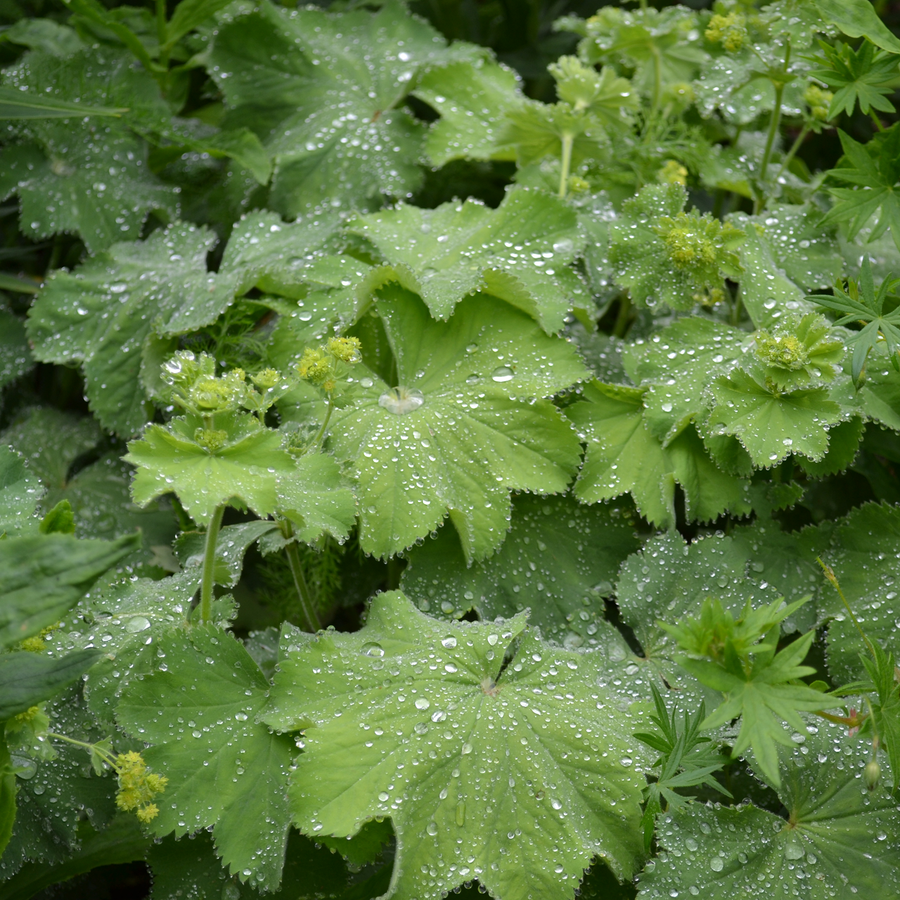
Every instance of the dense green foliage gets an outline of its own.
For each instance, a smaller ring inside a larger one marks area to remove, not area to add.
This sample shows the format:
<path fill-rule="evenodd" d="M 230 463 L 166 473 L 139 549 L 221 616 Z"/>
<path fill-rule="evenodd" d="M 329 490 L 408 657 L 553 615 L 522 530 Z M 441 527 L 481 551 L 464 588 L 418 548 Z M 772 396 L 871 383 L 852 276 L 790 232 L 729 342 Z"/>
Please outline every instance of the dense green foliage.
<path fill-rule="evenodd" d="M 720 0 L 703 11 L 674 5 L 561 9 L 545 2 L 338 2 L 294 9 L 268 0 L 193 0 L 119 6 L 88 0 L 23 4 L 0 3 L 0 227 L 0 896 L 79 895 L 236 900 L 269 895 L 287 900 L 436 900 L 451 890 L 515 900 L 585 897 L 834 898 L 900 896 L 900 204 L 900 41 L 869 0 Z"/>

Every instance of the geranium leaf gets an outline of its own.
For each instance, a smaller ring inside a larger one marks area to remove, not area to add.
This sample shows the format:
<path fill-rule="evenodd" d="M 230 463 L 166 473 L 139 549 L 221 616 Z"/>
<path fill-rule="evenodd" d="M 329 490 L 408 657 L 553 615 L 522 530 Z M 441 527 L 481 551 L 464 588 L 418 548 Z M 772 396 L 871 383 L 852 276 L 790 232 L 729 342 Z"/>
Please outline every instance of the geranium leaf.
<path fill-rule="evenodd" d="M 411 551 L 400 587 L 423 611 L 458 618 L 474 608 L 484 620 L 513 615 L 530 608 L 529 620 L 545 637 L 572 647 L 591 642 L 603 613 L 602 595 L 611 593 L 613 580 L 621 561 L 638 546 L 633 529 L 620 510 L 604 506 L 582 506 L 569 496 L 540 498 L 525 494 L 514 499 L 510 533 L 494 556 L 468 568 L 456 534 L 445 526 L 436 538 Z"/>
<path fill-rule="evenodd" d="M 619 876 L 628 878 L 640 853 L 639 777 L 632 770 L 629 714 L 610 707 L 604 690 L 593 686 L 595 656 L 553 649 L 525 631 L 525 618 L 479 624 L 439 622 L 423 615 L 398 591 L 377 596 L 364 629 L 354 634 L 324 634 L 283 658 L 266 721 L 281 730 L 305 729 L 304 747 L 289 794 L 294 821 L 308 834 L 352 835 L 372 817 L 390 816 L 397 836 L 397 857 L 389 897 L 437 898 L 474 877 L 494 895 L 514 900 L 532 895 L 571 896 L 591 858 L 598 853 Z M 507 667 L 502 660 L 517 636 L 522 636 Z M 348 690 L 347 672 L 357 688 Z"/>
<path fill-rule="evenodd" d="M 332 201 L 362 208 L 383 194 L 404 195 L 417 187 L 422 177 L 419 163 L 426 128 L 406 111 L 402 103 L 426 69 L 476 55 L 462 47 L 451 52 L 430 25 L 410 16 L 401 2 L 388 2 L 374 15 L 362 10 L 337 15 L 309 8 L 288 13 L 265 3 L 258 12 L 238 17 L 218 31 L 211 54 L 211 73 L 219 82 L 230 110 L 226 122 L 232 126 L 247 126 L 257 133 L 275 160 L 271 202 L 280 212 L 292 216 Z"/>
<path fill-rule="evenodd" d="M 176 225 L 153 233 L 145 242 L 117 244 L 71 272 L 56 271 L 36 299 L 27 327 L 38 360 L 57 362 L 83 361 L 91 407 L 103 425 L 127 436 L 136 432 L 149 418 L 141 376 L 144 354 L 153 335 L 171 336 L 185 333 L 212 323 L 234 301 L 236 278 L 207 272 L 206 257 L 217 240 L 209 230 L 188 225 Z"/>
<path fill-rule="evenodd" d="M 863 774 L 868 752 L 865 744 L 847 739 L 841 727 L 816 719 L 816 725 L 805 727 L 801 743 L 778 748 L 782 787 L 779 793 L 786 809 L 785 818 L 755 806 L 728 808 L 691 803 L 663 815 L 658 822 L 657 841 L 665 852 L 640 876 L 639 900 L 652 900 L 697 894 L 715 900 L 731 900 L 736 897 L 754 900 L 772 896 L 773 885 L 788 886 L 805 900 L 822 899 L 900 891 L 900 866 L 888 836 L 897 833 L 897 807 L 884 790 L 873 794 L 865 789 Z"/>
<path fill-rule="evenodd" d="M 242 413 L 225 413 L 217 416 L 217 423 L 226 437 L 222 446 L 213 450 L 195 441 L 195 433 L 204 427 L 203 419 L 192 414 L 172 420 L 167 426 L 151 425 L 145 431 L 141 440 L 131 442 L 125 459 L 139 467 L 131 490 L 136 503 L 144 504 L 165 493 L 176 491 L 184 508 L 198 523 L 206 524 L 216 508 L 233 497 L 239 498 L 258 514 L 264 516 L 273 513 L 277 505 L 276 474 L 291 478 L 295 470 L 294 460 L 282 447 L 282 435 L 261 425 L 255 417 Z"/>
<path fill-rule="evenodd" d="M 44 491 L 41 481 L 28 471 L 24 458 L 10 447 L 0 446 L 0 533 L 3 537 L 23 531 L 37 531 L 37 521 L 34 517 L 35 509 Z"/>
<path fill-rule="evenodd" d="M 169 778 L 152 830 L 159 836 L 174 831 L 177 836 L 211 827 L 218 854 L 230 871 L 244 881 L 250 880 L 259 887 L 273 891 L 280 883 L 287 836 L 289 814 L 284 792 L 293 743 L 256 723 L 256 715 L 265 703 L 268 683 L 242 645 L 232 636 L 216 628 L 196 626 L 186 632 L 171 632 L 158 640 L 155 650 L 178 664 L 160 666 L 126 688 L 115 711 L 118 722 L 127 731 L 152 745 L 144 754 L 149 767 Z"/>
<path fill-rule="evenodd" d="M 843 33 L 856 38 L 863 36 L 876 45 L 895 54 L 900 54 L 900 42 L 879 17 L 871 4 L 863 0 L 813 0 L 824 20 L 837 26 Z"/>
<path fill-rule="evenodd" d="M 560 199 L 541 191 L 518 189 L 510 191 L 495 211 L 474 200 L 445 204 L 433 211 L 407 205 L 362 217 L 350 224 L 350 230 L 369 239 L 384 256 L 391 270 L 371 275 L 381 284 L 392 279 L 421 296 L 434 317 L 446 319 L 463 297 L 480 290 L 504 300 L 532 315 L 549 334 L 558 331 L 575 298 L 585 291 L 570 265 L 582 243 L 575 213 Z"/>
<path fill-rule="evenodd" d="M 514 70 L 500 64 L 480 60 L 473 62 L 459 62 L 428 72 L 422 77 L 413 93 L 436 110 L 442 118 L 431 125 L 424 148 L 432 165 L 441 166 L 454 159 L 515 159 L 515 150 L 500 143 L 500 134 L 505 126 L 505 114 L 519 106 L 523 100 L 519 77 Z"/>
<path fill-rule="evenodd" d="M 4 85 L 18 92 L 26 90 L 68 102 L 75 101 L 101 107 L 127 107 L 132 111 L 127 118 L 95 118 L 71 112 L 69 118 L 31 120 L 17 129 L 23 142 L 4 148 L 0 196 L 18 193 L 21 205 L 20 228 L 35 239 L 66 231 L 78 234 L 93 253 L 118 241 L 137 238 L 148 212 L 153 209 L 176 210 L 176 192 L 155 178 L 147 168 L 147 145 L 129 127 L 129 122 L 166 122 L 169 115 L 151 75 L 133 66 L 130 54 L 104 48 L 90 48 L 65 58 L 38 51 L 27 53 L 17 65 L 4 71 Z"/>
<path fill-rule="evenodd" d="M 549 396 L 588 374 L 569 343 L 545 335 L 528 316 L 487 295 L 462 301 L 448 324 L 434 321 L 421 299 L 399 287 L 388 286 L 376 304 L 396 359 L 399 386 L 393 390 L 378 377 L 360 379 L 359 400 L 333 414 L 328 446 L 339 460 L 350 460 L 360 505 L 360 540 L 365 551 L 382 556 L 401 551 L 435 528 L 449 511 L 468 558 L 484 557 L 501 543 L 508 526 L 510 490 L 564 491 L 580 456 L 577 437 L 550 402 L 532 398 Z M 473 465 L 482 473 L 477 480 L 467 473 Z"/>

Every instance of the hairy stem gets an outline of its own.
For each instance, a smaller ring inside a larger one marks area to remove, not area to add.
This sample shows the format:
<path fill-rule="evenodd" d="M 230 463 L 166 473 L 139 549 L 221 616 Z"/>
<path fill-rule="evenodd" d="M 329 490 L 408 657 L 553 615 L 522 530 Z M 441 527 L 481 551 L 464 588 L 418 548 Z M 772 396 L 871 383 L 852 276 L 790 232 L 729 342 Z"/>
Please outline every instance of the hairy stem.
<path fill-rule="evenodd" d="M 59 733 L 48 731 L 46 733 L 47 737 L 63 741 L 78 747 L 95 753 L 108 765 L 113 769 L 117 770 L 114 756 L 102 748 L 96 745 L 78 740 Z"/>
<path fill-rule="evenodd" d="M 775 139 L 778 132 L 781 117 L 783 96 L 785 84 L 781 82 L 774 82 L 775 94 L 775 101 L 760 170 L 760 182 L 763 186 L 767 179 L 767 171 Z M 757 197 L 754 206 L 754 214 L 759 214 L 767 199 L 765 195 Z M 790 60 L 791 48 L 789 42 L 786 47 L 784 67 L 786 73 Z"/>
<path fill-rule="evenodd" d="M 842 602 L 873 658 L 877 658 L 873 647 L 871 643 L 854 614 L 844 594 L 837 578 L 832 568 L 823 562 L 821 558 L 817 557 L 817 561 L 821 566 L 826 577 L 835 588 Z"/>
<path fill-rule="evenodd" d="M 333 408 L 332 395 L 328 392 L 326 399 L 327 409 L 323 422 L 310 447 L 311 451 L 318 450 L 323 439 L 332 414 Z"/>
<path fill-rule="evenodd" d="M 215 559 L 217 538 L 222 524 L 226 504 L 222 504 L 216 508 L 207 528 L 203 563 L 200 602 L 200 618 L 202 623 L 207 623 L 211 617 L 214 580 Z"/>
<path fill-rule="evenodd" d="M 628 329 L 631 316 L 632 306 L 629 296 L 624 293 L 621 297 L 616 321 L 613 330 L 613 335 L 623 339 Z"/>
<path fill-rule="evenodd" d="M 159 47 L 159 64 L 167 70 L 169 61 L 169 49 L 167 42 L 168 32 L 166 14 L 166 0 L 156 0 L 156 19 Z"/>
<path fill-rule="evenodd" d="M 291 572 L 301 609 L 303 620 L 301 627 L 308 632 L 316 632 L 323 627 L 317 614 L 314 599 L 304 573 L 297 543 L 292 541 L 285 545 L 285 553 Z M 283 535 L 287 539 L 293 538 L 293 529 L 291 524 L 288 520 L 284 519 L 278 522 Z"/>

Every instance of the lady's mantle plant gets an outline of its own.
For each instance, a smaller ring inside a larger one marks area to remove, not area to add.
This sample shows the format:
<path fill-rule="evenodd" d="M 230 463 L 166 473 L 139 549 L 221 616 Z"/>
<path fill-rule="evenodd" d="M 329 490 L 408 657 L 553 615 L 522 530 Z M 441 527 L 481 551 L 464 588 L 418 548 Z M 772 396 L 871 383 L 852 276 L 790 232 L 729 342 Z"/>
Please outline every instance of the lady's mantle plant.
<path fill-rule="evenodd" d="M 565 897 L 886 897 L 900 895 L 900 606 L 898 598 L 900 391 L 898 167 L 900 42 L 867 0 L 714 4 L 710 10 L 603 7 L 589 18 L 560 18 L 547 77 L 525 82 L 483 46 L 447 38 L 399 1 L 320 8 L 191 0 L 145 9 L 69 0 L 47 17 L 25 16 L 0 31 L 0 193 L 8 200 L 0 291 L 0 427 L 0 894 L 22 898 L 111 861 L 150 866 L 153 899 L 258 897 L 427 900 L 478 886 L 500 900 Z M 431 13 L 448 34 L 466 24 L 445 5 Z"/>

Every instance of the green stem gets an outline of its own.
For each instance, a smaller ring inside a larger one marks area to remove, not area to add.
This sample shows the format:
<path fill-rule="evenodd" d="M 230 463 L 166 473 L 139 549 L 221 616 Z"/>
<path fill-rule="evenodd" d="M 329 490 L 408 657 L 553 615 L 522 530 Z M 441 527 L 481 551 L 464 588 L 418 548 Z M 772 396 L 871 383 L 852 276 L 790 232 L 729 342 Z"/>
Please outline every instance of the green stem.
<path fill-rule="evenodd" d="M 760 171 L 760 182 L 762 187 L 767 180 L 767 171 L 775 139 L 779 128 L 782 109 L 782 102 L 785 84 L 781 82 L 774 82 L 775 92 L 775 100 Z M 765 196 L 758 196 L 754 205 L 754 215 L 759 214 L 767 199 Z M 788 42 L 785 54 L 784 71 L 787 72 L 790 60 L 791 47 Z"/>
<path fill-rule="evenodd" d="M 871 643 L 854 614 L 844 594 L 836 576 L 832 568 L 823 562 L 821 558 L 817 556 L 817 561 L 822 568 L 826 578 L 830 581 L 837 591 L 842 602 L 873 658 L 877 658 L 873 647 Z"/>
<path fill-rule="evenodd" d="M 200 602 L 200 619 L 203 624 L 211 620 L 214 579 L 214 575 L 217 539 L 223 519 L 226 503 L 216 507 L 207 529 L 203 563 Z"/>
<path fill-rule="evenodd" d="M 46 732 L 47 737 L 60 740 L 95 753 L 102 758 L 105 763 L 115 770 L 116 769 L 115 758 L 109 753 L 95 744 L 88 743 L 54 732 Z"/>
<path fill-rule="evenodd" d="M 651 137 L 654 132 L 659 113 L 659 106 L 662 92 L 661 71 L 661 57 L 658 48 L 651 43 L 653 72 L 653 89 L 651 97 L 651 107 L 644 124 L 644 131 L 641 142 L 645 144 L 650 141 Z"/>
<path fill-rule="evenodd" d="M 156 18 L 159 47 L 159 62 L 161 67 L 167 70 L 169 62 L 169 48 L 167 42 L 168 34 L 168 30 L 166 14 L 166 0 L 156 0 Z"/>
<path fill-rule="evenodd" d="M 807 124 L 803 128 L 786 155 L 778 172 L 775 177 L 776 182 L 781 178 L 808 134 L 811 127 Z"/>
<path fill-rule="evenodd" d="M 733 302 L 732 304 L 730 317 L 732 326 L 736 328 L 739 324 L 743 307 L 740 284 L 738 284 Z"/>
<path fill-rule="evenodd" d="M 301 624 L 304 630 L 308 632 L 315 632 L 321 629 L 322 625 L 317 614 L 313 597 L 304 573 L 296 542 L 292 541 L 285 545 L 285 552 L 292 575 L 299 600 L 302 614 L 304 620 Z M 283 536 L 287 539 L 293 538 L 293 531 L 291 523 L 284 518 L 279 523 Z"/>
<path fill-rule="evenodd" d="M 873 110 L 870 115 L 874 124 L 879 132 L 884 132 L 884 127 Z"/>
<path fill-rule="evenodd" d="M 631 315 L 632 305 L 628 294 L 623 294 L 621 298 L 616 321 L 613 330 L 614 337 L 624 338 L 627 331 Z"/>
<path fill-rule="evenodd" d="M 310 447 L 310 450 L 314 450 L 318 449 L 324 437 L 332 414 L 333 408 L 332 395 L 328 392 L 326 401 L 327 405 L 326 415 L 318 432 Z"/>
<path fill-rule="evenodd" d="M 567 186 L 569 177 L 575 133 L 568 132 L 564 132 L 562 139 L 561 168 L 558 195 L 561 199 L 565 198 L 567 191 Z"/>

